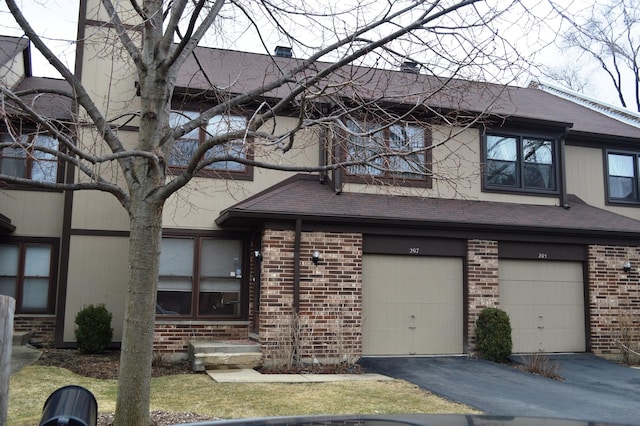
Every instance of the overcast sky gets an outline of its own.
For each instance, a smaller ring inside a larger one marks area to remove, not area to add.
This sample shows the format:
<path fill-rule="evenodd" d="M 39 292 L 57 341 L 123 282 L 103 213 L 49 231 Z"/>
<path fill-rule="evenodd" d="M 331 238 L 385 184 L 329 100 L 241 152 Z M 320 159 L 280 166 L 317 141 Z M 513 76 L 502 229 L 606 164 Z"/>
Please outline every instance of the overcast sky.
<path fill-rule="evenodd" d="M 72 71 L 76 45 L 70 41 L 76 39 L 78 10 L 78 0 L 18 0 L 24 13 L 35 30 L 48 40 L 49 44 Z M 609 83 L 601 75 L 596 73 L 597 67 L 594 67 L 590 81 L 591 91 L 590 95 L 609 103 L 618 104 L 617 99 L 609 87 Z M 569 66 L 576 61 L 562 53 L 558 49 L 551 46 L 547 48 L 535 57 L 537 62 L 555 66 L 565 64 Z M 18 36 L 23 34 L 8 11 L 6 4 L 3 1 L 0 5 L 0 34 Z M 36 49 L 32 49 L 33 76 L 42 76 L 57 77 L 57 73 L 39 53 Z M 238 43 L 233 47 L 243 50 L 255 50 L 255 46 Z M 580 2 L 584 7 L 585 1 Z M 548 38 L 553 34 L 547 34 Z"/>

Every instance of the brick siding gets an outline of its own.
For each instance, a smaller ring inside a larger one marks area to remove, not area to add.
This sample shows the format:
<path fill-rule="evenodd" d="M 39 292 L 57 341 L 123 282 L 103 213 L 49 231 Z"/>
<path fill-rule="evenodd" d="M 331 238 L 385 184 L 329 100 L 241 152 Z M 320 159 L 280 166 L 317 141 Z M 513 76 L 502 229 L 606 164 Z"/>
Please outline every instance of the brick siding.
<path fill-rule="evenodd" d="M 17 332 L 31 332 L 30 340 L 40 343 L 47 344 L 53 344 L 55 339 L 56 319 L 52 316 L 39 316 L 17 315 L 14 318 L 13 330 Z"/>
<path fill-rule="evenodd" d="M 619 347 L 615 342 L 621 340 L 620 321 L 629 321 L 632 326 L 632 334 L 635 334 L 635 344 L 639 344 L 640 334 L 640 248 L 634 247 L 593 245 L 589 247 L 588 254 L 589 310 L 591 326 L 590 331 L 591 351 L 603 355 L 619 353 Z M 632 270 L 628 273 L 623 271 L 623 264 L 628 261 L 632 262 Z"/>
<path fill-rule="evenodd" d="M 260 317 L 260 341 L 267 363 L 292 355 L 291 351 L 295 349 L 295 356 L 304 361 L 337 362 L 354 360 L 361 355 L 362 297 L 362 238 L 360 234 L 346 233 L 304 232 L 301 236 L 300 259 L 300 300 L 299 313 L 295 315 L 293 306 L 294 258 L 294 231 L 265 230 L 262 241 L 263 254 Z M 314 251 L 320 252 L 320 261 L 317 266 L 310 260 Z"/>
<path fill-rule="evenodd" d="M 215 323 L 181 323 L 178 322 L 174 323 L 156 323 L 154 333 L 154 351 L 167 354 L 178 353 L 182 353 L 186 356 L 188 345 L 190 340 L 247 340 L 249 331 L 249 325 L 245 323 L 240 324 L 231 322 L 227 323 L 223 322 Z"/>

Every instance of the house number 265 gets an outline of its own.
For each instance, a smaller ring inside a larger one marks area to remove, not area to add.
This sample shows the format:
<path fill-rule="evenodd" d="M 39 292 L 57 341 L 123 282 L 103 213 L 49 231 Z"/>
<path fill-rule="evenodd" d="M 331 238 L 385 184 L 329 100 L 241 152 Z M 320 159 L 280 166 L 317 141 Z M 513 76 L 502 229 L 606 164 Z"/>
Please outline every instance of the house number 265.
<path fill-rule="evenodd" d="M 547 259 L 548 257 L 547 253 L 538 253 L 538 258 L 541 259 Z"/>
<path fill-rule="evenodd" d="M 414 254 L 419 254 L 420 247 L 410 247 L 409 250 L 409 254 L 416 255 Z"/>

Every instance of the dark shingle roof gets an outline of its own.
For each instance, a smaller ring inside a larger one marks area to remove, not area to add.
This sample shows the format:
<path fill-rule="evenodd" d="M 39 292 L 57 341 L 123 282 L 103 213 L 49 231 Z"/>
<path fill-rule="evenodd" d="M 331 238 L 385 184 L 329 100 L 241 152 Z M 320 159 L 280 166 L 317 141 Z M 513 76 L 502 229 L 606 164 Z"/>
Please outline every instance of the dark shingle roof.
<path fill-rule="evenodd" d="M 374 224 L 396 226 L 436 227 L 440 229 L 464 229 L 519 230 L 525 232 L 539 232 L 543 230 L 553 233 L 580 235 L 596 234 L 603 236 L 640 238 L 640 221 L 591 206 L 574 196 L 569 196 L 570 209 L 551 205 L 538 205 L 451 199 L 444 199 L 359 193 L 334 193 L 328 185 L 320 184 L 317 176 L 299 174 L 278 185 L 224 210 L 216 221 L 221 226 L 234 226 L 246 221 L 279 220 L 291 220 L 298 218 L 318 222 L 339 222 L 357 224 Z"/>
<path fill-rule="evenodd" d="M 350 81 L 355 82 L 355 86 L 338 86 L 341 93 L 348 95 L 350 88 L 357 86 L 358 94 L 364 98 L 377 99 L 381 96 L 390 102 L 412 105 L 420 102 L 436 108 L 477 112 L 489 111 L 496 116 L 507 116 L 573 125 L 569 131 L 575 134 L 608 135 L 619 137 L 640 139 L 640 128 L 629 125 L 570 101 L 534 88 L 525 88 L 459 80 L 448 80 L 428 75 L 354 66 L 345 66 L 329 79 L 335 83 Z M 207 73 L 206 77 L 193 57 L 186 62 L 177 80 L 177 87 L 189 88 L 197 90 L 211 90 L 211 83 L 219 90 L 238 93 L 254 89 L 281 76 L 286 71 L 301 63 L 301 59 L 275 57 L 252 53 L 198 47 L 196 54 L 202 67 Z M 320 61 L 296 77 L 300 81 L 331 64 Z M 282 97 L 285 93 L 286 87 L 265 94 L 274 97 Z"/>
<path fill-rule="evenodd" d="M 72 117 L 72 107 L 73 103 L 71 98 L 58 94 L 59 92 L 67 93 L 71 94 L 72 90 L 70 85 L 66 80 L 41 77 L 28 77 L 18 84 L 14 92 L 27 91 L 36 91 L 36 93 L 27 95 L 23 97 L 24 101 L 38 112 L 46 117 L 64 120 L 70 120 Z M 50 93 L 52 90 L 58 93 Z"/>

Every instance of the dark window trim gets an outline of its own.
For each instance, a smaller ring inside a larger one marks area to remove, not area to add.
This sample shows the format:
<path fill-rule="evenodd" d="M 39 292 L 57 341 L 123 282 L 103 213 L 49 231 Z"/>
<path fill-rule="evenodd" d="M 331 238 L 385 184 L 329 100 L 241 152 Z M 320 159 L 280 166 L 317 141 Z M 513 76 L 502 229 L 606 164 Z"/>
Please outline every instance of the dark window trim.
<path fill-rule="evenodd" d="M 163 229 L 163 233 L 162 238 L 190 239 L 194 239 L 193 268 L 192 309 L 191 315 L 160 315 L 156 314 L 156 320 L 164 320 L 173 321 L 177 320 L 224 321 L 246 321 L 249 317 L 249 282 L 250 268 L 249 249 L 250 245 L 249 236 L 242 234 L 232 234 L 228 232 L 201 232 L 190 230 L 173 230 Z M 199 257 L 201 252 L 202 240 L 206 239 L 213 240 L 237 240 L 241 242 L 242 246 L 242 277 L 240 280 L 240 304 L 239 315 L 199 315 L 198 297 L 199 291 L 200 267 Z M 196 279 L 198 282 L 196 286 Z"/>
<path fill-rule="evenodd" d="M 194 175 L 197 177 L 202 177 L 218 179 L 253 181 L 254 175 L 254 167 L 249 164 L 243 164 L 245 171 L 233 171 L 221 169 L 204 169 L 199 171 Z M 201 103 L 186 102 L 180 103 L 173 101 L 171 111 L 183 111 L 194 112 L 200 114 L 210 106 L 205 105 Z M 169 165 L 167 169 L 169 175 L 179 175 L 187 168 L 183 166 L 179 166 Z M 206 133 L 204 127 L 198 128 L 198 144 L 204 143 Z M 246 155 L 246 159 L 250 161 L 254 158 L 252 149 L 250 147 Z M 230 114 L 231 115 L 241 117 L 248 119 L 247 114 L 239 112 Z M 254 138 L 246 138 L 251 142 Z"/>
<path fill-rule="evenodd" d="M 391 184 L 409 187 L 428 188 L 432 188 L 433 177 L 430 173 L 423 178 L 416 179 L 399 176 L 388 176 L 389 172 L 385 172 L 385 176 L 361 175 L 353 174 L 349 173 L 347 166 L 341 168 L 346 183 L 375 184 Z M 425 167 L 430 170 L 432 169 L 432 150 L 433 138 L 431 128 L 426 123 L 420 124 L 416 121 L 399 120 L 396 124 L 408 124 L 417 127 L 421 127 L 424 131 Z M 340 161 L 346 161 L 348 150 L 344 142 L 339 144 L 340 156 Z M 383 130 L 386 134 L 384 139 L 388 144 L 389 138 L 389 128 L 388 127 Z M 352 120 L 362 122 L 366 117 L 357 117 Z M 348 135 L 343 136 L 346 142 Z"/>
<path fill-rule="evenodd" d="M 482 192 L 486 192 L 531 195 L 556 197 L 560 192 L 561 180 L 559 140 L 557 133 L 553 133 L 529 131 L 505 130 L 501 129 L 498 131 L 488 130 L 481 133 Z M 519 186 L 493 185 L 487 183 L 485 170 L 487 162 L 487 136 L 501 136 L 518 138 L 518 156 L 517 165 L 521 175 L 522 169 L 522 139 L 526 138 L 551 140 L 553 143 L 553 167 L 555 183 L 555 189 L 549 190 L 534 188 L 524 188 L 521 176 Z"/>
<path fill-rule="evenodd" d="M 604 170 L 605 201 L 606 205 L 632 207 L 640 207 L 640 165 L 638 164 L 640 160 L 640 151 L 620 149 L 604 149 L 604 155 L 603 159 L 604 163 Z M 634 164 L 634 181 L 636 197 L 636 200 L 615 199 L 610 196 L 609 185 L 609 163 L 608 158 L 609 154 L 617 154 L 634 156 L 633 166 Z"/>
<path fill-rule="evenodd" d="M 5 237 L 0 241 L 0 245 L 19 245 L 19 259 L 18 282 L 16 298 L 16 315 L 32 315 L 55 314 L 56 297 L 58 286 L 58 270 L 59 248 L 59 239 L 55 238 L 25 237 Z M 25 249 L 26 245 L 34 245 L 49 246 L 51 249 L 51 253 L 49 269 L 49 291 L 46 308 L 39 310 L 24 310 L 20 309 L 22 301 L 24 273 Z"/>

